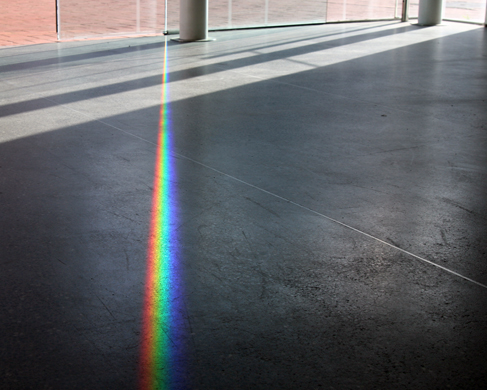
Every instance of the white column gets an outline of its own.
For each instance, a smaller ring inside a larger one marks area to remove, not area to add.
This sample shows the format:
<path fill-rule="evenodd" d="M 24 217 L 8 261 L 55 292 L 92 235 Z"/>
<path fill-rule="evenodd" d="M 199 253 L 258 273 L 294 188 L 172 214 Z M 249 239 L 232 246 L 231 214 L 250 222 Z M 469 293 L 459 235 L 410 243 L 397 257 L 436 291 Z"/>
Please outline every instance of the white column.
<path fill-rule="evenodd" d="M 420 0 L 419 4 L 418 21 L 419 25 L 427 26 L 431 26 L 436 25 L 441 23 L 443 18 L 444 6 L 443 0 Z"/>
<path fill-rule="evenodd" d="M 182 42 L 203 41 L 211 40 L 208 37 L 208 0 L 180 0 L 180 36 L 178 41 Z"/>

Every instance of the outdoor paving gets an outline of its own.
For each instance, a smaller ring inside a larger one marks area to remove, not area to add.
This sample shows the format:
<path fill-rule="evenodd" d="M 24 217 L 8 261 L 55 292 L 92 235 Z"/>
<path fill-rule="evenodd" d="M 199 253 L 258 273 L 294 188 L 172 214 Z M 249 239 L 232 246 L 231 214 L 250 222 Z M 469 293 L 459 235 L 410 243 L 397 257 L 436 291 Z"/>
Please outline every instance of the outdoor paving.
<path fill-rule="evenodd" d="M 0 0 L 1 7 L 0 18 L 0 46 L 24 45 L 51 42 L 57 40 L 56 29 L 56 21 L 55 0 L 36 0 L 35 2 L 31 0 Z"/>

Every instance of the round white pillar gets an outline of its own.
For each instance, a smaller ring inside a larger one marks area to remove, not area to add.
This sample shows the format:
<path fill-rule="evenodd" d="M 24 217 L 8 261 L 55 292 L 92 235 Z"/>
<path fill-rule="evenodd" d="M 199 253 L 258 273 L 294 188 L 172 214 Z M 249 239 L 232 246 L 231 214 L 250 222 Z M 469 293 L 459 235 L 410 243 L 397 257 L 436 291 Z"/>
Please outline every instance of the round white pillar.
<path fill-rule="evenodd" d="M 212 40 L 208 38 L 208 0 L 180 0 L 180 35 L 178 41 L 182 42 L 205 41 Z"/>
<path fill-rule="evenodd" d="M 436 25 L 441 23 L 443 18 L 444 5 L 443 0 L 420 0 L 419 4 L 418 21 L 419 25 L 427 26 L 431 26 Z"/>

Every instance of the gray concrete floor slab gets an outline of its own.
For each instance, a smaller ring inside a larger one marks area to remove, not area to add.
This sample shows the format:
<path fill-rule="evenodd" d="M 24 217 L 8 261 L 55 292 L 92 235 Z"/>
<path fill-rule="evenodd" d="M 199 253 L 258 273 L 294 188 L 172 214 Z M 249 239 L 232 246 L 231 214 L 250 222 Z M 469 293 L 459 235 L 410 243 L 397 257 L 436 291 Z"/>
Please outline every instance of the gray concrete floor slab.
<path fill-rule="evenodd" d="M 426 29 L 406 23 L 381 22 L 212 33 L 216 42 L 177 44 L 162 37 L 50 44 L 0 50 L 0 299 L 0 374 L 4 389 L 145 389 L 138 380 L 145 361 L 141 355 L 144 315 L 155 166 L 161 122 L 161 103 L 166 102 L 166 128 L 173 140 L 168 155 L 175 174 L 171 178 L 171 240 L 165 245 L 176 261 L 171 269 L 178 284 L 171 299 L 171 358 L 159 368 L 170 375 L 173 389 L 484 389 L 487 378 L 487 241 L 487 156 L 487 39 L 485 27 L 451 23 Z M 164 62 L 167 68 L 166 95 L 162 87 Z M 157 329 L 168 330 L 164 321 Z"/>

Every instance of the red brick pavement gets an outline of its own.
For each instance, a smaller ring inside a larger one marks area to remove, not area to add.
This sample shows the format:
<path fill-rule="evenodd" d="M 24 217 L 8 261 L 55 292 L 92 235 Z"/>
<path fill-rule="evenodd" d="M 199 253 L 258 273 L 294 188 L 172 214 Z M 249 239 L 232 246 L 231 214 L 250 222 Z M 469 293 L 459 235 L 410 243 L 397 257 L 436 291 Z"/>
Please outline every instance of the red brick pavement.
<path fill-rule="evenodd" d="M 213 28 L 237 27 L 268 24 L 273 25 L 290 23 L 369 19 L 386 19 L 400 16 L 401 0 L 329 0 L 327 4 L 325 0 L 268 0 L 267 5 L 265 0 L 210 0 L 209 25 Z M 139 35 L 160 34 L 164 28 L 164 0 L 61 0 L 61 29 L 60 33 L 61 39 L 78 39 L 98 37 L 114 37 Z M 0 46 L 22 45 L 56 41 L 55 0 L 0 0 Z M 444 17 L 482 21 L 485 14 L 485 0 L 447 0 L 447 9 Z M 179 0 L 168 0 L 167 29 L 172 30 L 178 29 L 179 11 Z M 410 16 L 417 16 L 418 0 L 411 0 Z"/>
<path fill-rule="evenodd" d="M 56 35 L 55 0 L 0 0 L 0 46 L 22 45 L 49 42 L 56 41 Z"/>

